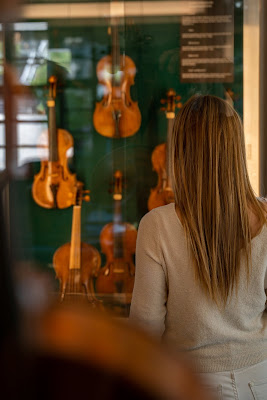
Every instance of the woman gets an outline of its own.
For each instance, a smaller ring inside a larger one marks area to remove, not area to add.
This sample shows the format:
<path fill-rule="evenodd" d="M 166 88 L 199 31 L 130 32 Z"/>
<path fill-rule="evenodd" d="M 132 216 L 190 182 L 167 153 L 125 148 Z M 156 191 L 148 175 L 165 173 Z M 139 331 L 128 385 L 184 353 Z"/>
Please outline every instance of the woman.
<path fill-rule="evenodd" d="M 154 209 L 143 217 L 139 226 L 136 256 L 136 275 L 130 315 L 131 319 L 139 322 L 169 343 L 188 354 L 195 369 L 222 394 L 221 399 L 267 399 L 267 314 L 265 310 L 267 279 L 267 238 L 266 219 L 267 209 L 265 201 L 256 198 L 250 183 L 247 170 L 243 129 L 239 116 L 230 105 L 218 97 L 207 95 L 195 95 L 182 107 L 175 120 L 170 147 L 170 172 L 176 203 Z"/>

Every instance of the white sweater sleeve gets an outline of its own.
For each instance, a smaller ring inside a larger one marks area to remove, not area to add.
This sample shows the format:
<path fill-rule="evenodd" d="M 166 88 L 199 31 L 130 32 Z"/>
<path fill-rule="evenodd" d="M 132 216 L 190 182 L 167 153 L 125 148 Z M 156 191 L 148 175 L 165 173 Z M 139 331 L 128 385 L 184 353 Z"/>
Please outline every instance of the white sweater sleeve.
<path fill-rule="evenodd" d="M 136 251 L 136 267 L 135 280 L 131 306 L 130 313 L 130 319 L 137 322 L 152 333 L 161 336 L 165 329 L 165 318 L 166 312 L 167 290 L 166 278 L 163 266 L 162 257 L 159 239 L 159 232 L 156 219 L 157 215 L 152 211 L 144 216 L 141 221 L 139 226 L 138 233 Z"/>

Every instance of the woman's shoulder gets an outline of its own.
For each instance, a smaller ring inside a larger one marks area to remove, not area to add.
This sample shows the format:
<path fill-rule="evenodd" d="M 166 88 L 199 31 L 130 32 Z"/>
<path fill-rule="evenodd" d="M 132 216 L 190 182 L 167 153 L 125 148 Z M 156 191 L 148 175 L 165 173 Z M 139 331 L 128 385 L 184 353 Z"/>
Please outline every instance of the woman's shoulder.
<path fill-rule="evenodd" d="M 147 229 L 150 233 L 153 231 L 158 232 L 156 231 L 166 232 L 166 236 L 167 235 L 174 230 L 177 235 L 176 229 L 180 227 L 180 223 L 177 215 L 175 209 L 175 203 L 170 203 L 170 204 L 158 207 L 153 209 L 144 215 L 141 220 L 139 224 L 138 230 L 141 229 L 147 231 Z"/>
<path fill-rule="evenodd" d="M 173 218 L 175 215 L 175 207 L 174 203 L 171 203 L 166 205 L 154 208 L 143 216 L 140 222 L 144 223 L 144 222 L 148 223 L 154 221 L 159 221 L 163 219 L 165 220 L 171 218 Z"/>

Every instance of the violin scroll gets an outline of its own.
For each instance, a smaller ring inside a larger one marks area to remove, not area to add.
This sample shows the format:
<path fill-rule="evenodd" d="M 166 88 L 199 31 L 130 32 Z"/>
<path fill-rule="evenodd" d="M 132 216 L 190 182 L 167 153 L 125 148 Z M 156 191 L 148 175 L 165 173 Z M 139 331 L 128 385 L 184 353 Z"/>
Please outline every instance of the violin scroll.
<path fill-rule="evenodd" d="M 181 98 L 181 96 L 180 95 L 176 95 L 176 93 L 173 89 L 169 89 L 167 93 L 167 98 L 164 98 L 160 100 L 161 104 L 166 104 L 166 106 L 160 108 L 161 111 L 165 111 L 166 113 L 166 118 L 169 119 L 174 119 L 175 117 L 175 110 L 176 108 L 180 109 L 182 107 L 182 103 L 180 102 Z"/>

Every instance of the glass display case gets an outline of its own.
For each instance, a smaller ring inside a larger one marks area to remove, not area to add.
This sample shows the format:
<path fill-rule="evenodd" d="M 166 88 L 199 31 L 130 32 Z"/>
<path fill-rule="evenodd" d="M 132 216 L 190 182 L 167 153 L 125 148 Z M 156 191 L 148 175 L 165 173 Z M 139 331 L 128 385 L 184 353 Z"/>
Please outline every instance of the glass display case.
<path fill-rule="evenodd" d="M 17 16 L 2 25 L 0 55 L 1 98 L 0 117 L 0 170 L 8 173 L 9 179 L 3 192 L 9 241 L 12 245 L 12 254 L 18 268 L 35 270 L 51 278 L 50 293 L 61 301 L 73 300 L 71 293 L 120 316 L 128 316 L 134 279 L 135 247 L 138 225 L 145 213 L 154 208 L 174 201 L 166 165 L 168 153 L 166 144 L 175 117 L 182 105 L 195 93 L 211 94 L 224 98 L 233 105 L 244 121 L 247 144 L 248 163 L 255 191 L 259 192 L 258 144 L 259 138 L 259 2 L 254 0 L 160 1 L 61 2 L 33 0 L 20 5 Z"/>

